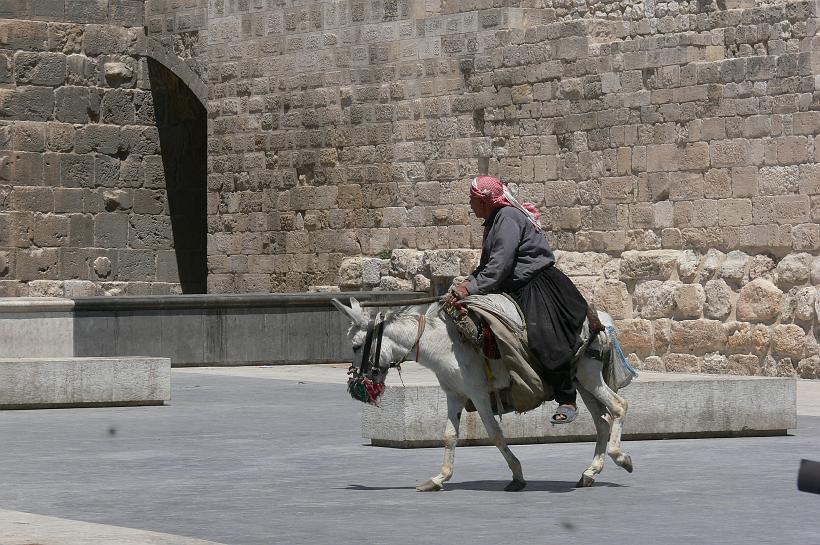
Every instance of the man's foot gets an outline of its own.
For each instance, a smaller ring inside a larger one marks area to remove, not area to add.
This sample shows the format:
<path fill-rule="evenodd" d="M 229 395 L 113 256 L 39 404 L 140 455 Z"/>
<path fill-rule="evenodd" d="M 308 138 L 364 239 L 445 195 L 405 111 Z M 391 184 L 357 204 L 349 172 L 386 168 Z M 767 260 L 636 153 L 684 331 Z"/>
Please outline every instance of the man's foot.
<path fill-rule="evenodd" d="M 566 424 L 574 421 L 577 416 L 577 405 L 573 404 L 560 404 L 555 413 L 551 419 L 551 424 Z"/>

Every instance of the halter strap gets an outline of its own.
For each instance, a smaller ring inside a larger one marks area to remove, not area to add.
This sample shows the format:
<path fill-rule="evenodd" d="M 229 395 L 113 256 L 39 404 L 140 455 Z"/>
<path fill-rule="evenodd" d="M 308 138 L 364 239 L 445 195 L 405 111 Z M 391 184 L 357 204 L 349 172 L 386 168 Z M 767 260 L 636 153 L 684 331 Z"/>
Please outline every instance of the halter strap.
<path fill-rule="evenodd" d="M 372 372 L 379 373 L 379 368 L 380 352 L 385 321 L 383 313 L 378 313 L 373 319 L 368 322 L 365 340 L 362 347 L 363 350 L 359 367 L 359 372 L 363 375 L 368 375 Z M 376 345 L 372 361 L 370 356 L 373 351 L 374 340 Z"/>

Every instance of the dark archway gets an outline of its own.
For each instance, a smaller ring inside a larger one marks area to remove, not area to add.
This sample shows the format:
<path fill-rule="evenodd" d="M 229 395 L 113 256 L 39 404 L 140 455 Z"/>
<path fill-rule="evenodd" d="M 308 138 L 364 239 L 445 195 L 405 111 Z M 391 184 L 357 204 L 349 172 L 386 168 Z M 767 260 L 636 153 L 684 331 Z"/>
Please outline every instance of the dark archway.
<path fill-rule="evenodd" d="M 195 94 L 171 70 L 149 57 L 148 64 L 157 129 L 159 133 L 160 143 L 179 279 L 183 293 L 207 293 L 207 112 Z"/>

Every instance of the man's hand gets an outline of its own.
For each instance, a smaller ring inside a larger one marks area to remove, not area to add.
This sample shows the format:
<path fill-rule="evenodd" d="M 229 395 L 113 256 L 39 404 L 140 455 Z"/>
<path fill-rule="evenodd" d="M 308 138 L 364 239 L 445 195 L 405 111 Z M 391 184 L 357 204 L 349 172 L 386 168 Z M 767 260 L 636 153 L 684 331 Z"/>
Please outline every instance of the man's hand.
<path fill-rule="evenodd" d="M 460 300 L 465 298 L 470 295 L 467 287 L 469 282 L 465 280 L 462 282 L 451 287 L 450 292 L 456 300 Z"/>

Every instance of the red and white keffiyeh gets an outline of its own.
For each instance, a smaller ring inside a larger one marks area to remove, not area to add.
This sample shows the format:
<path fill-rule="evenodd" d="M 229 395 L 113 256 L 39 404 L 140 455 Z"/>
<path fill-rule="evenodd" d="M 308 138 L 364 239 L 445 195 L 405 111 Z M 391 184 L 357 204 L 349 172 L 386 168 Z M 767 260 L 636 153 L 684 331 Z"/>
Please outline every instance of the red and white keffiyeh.
<path fill-rule="evenodd" d="M 542 232 L 542 228 L 538 220 L 541 215 L 533 203 L 528 202 L 520 203 L 512 194 L 507 185 L 497 178 L 490 176 L 481 175 L 474 178 L 471 183 L 470 193 L 471 197 L 480 198 L 494 209 L 508 206 L 512 206 L 522 211 L 537 230 Z"/>

